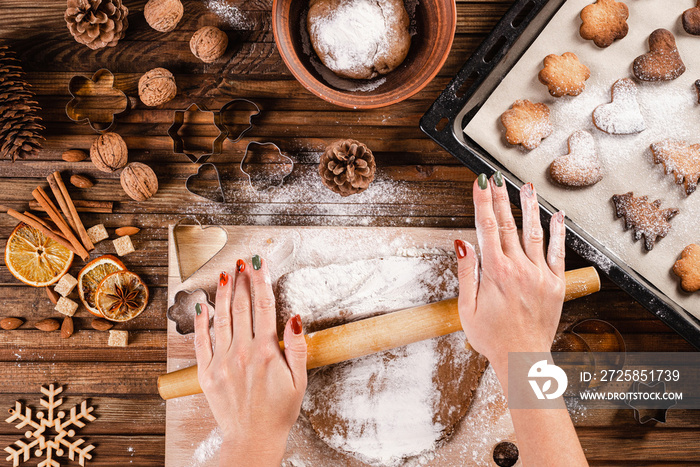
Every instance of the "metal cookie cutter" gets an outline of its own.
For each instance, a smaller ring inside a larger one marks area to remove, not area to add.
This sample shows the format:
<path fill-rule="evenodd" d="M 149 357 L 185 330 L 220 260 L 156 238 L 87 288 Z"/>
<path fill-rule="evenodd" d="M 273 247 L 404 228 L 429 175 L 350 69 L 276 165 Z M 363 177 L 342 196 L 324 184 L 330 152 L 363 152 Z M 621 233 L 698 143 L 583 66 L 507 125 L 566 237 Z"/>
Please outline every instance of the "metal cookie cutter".
<path fill-rule="evenodd" d="M 279 147 L 274 143 L 270 142 L 262 142 L 250 141 L 246 147 L 245 153 L 240 163 L 240 170 L 247 176 L 249 185 L 253 190 L 260 191 L 267 191 L 281 187 L 285 180 L 292 172 L 294 168 L 294 162 L 290 157 L 283 153 Z M 250 149 L 256 147 L 258 149 Z"/>
<path fill-rule="evenodd" d="M 82 122 L 86 120 L 93 130 L 99 132 L 107 131 L 114 125 L 116 117 L 125 114 L 129 109 L 129 100 L 124 92 L 114 87 L 114 76 L 112 72 L 104 68 L 99 70 L 90 78 L 78 75 L 70 80 L 68 88 L 72 98 L 65 107 L 67 117 L 76 122 Z"/>
<path fill-rule="evenodd" d="M 634 410 L 634 419 L 641 424 L 654 420 L 661 423 L 666 423 L 667 414 L 670 409 L 677 404 L 677 400 L 667 400 L 664 407 L 652 409 L 643 407 L 644 401 L 640 400 L 633 403 L 626 399 L 624 402 Z M 666 383 L 661 381 L 648 385 L 639 381 L 633 382 L 630 390 L 632 393 L 647 392 L 652 393 L 661 392 L 666 393 Z M 663 391 L 655 389 L 659 386 Z"/>
<path fill-rule="evenodd" d="M 198 171 L 187 178 L 186 183 L 186 189 L 191 193 L 214 202 L 225 203 L 225 197 L 218 168 L 212 163 L 208 162 L 199 166 Z M 214 186 L 212 180 L 216 183 Z"/>
<path fill-rule="evenodd" d="M 218 124 L 219 114 L 215 112 L 210 111 L 203 106 L 194 103 L 183 110 L 175 110 L 173 118 L 173 123 L 168 130 L 168 134 L 173 142 L 174 153 L 186 156 L 191 162 L 196 163 L 206 162 L 209 157 L 215 154 L 220 154 L 222 151 L 222 146 L 227 136 L 228 131 L 224 127 Z M 213 124 L 219 133 L 212 143 L 211 152 L 204 152 L 198 156 L 194 154 L 192 150 L 186 147 L 185 142 L 181 133 L 182 129 L 192 124 L 184 122 L 186 115 L 201 113 L 211 114 L 213 119 Z"/>
<path fill-rule="evenodd" d="M 221 131 L 225 131 L 229 140 L 234 143 L 240 141 L 245 134 L 253 127 L 253 119 L 261 114 L 261 108 L 254 102 L 250 100 L 242 98 L 236 98 L 225 104 L 218 112 L 217 125 Z M 236 123 L 236 115 L 242 112 L 250 112 L 246 124 Z"/>
<path fill-rule="evenodd" d="M 223 250 L 228 241 L 228 234 L 223 227 L 216 225 L 203 226 L 196 218 L 186 217 L 178 221 L 173 227 L 173 238 L 177 255 L 178 270 L 181 281 L 184 282 L 199 271 L 219 253 Z"/>
<path fill-rule="evenodd" d="M 191 292 L 184 290 L 178 291 L 175 296 L 173 305 L 169 307 L 166 314 L 167 318 L 176 323 L 176 330 L 179 334 L 184 335 L 194 332 L 195 304 L 200 303 L 208 304 L 210 317 L 214 311 L 214 306 L 209 299 L 207 292 L 203 289 L 199 288 Z"/>

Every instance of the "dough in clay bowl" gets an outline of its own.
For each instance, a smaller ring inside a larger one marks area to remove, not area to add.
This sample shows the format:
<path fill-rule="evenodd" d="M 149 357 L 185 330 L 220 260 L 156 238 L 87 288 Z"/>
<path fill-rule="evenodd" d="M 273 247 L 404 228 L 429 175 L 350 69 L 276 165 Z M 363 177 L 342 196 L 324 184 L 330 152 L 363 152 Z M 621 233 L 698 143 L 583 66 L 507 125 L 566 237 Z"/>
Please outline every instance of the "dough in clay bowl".
<path fill-rule="evenodd" d="M 403 62 L 410 48 L 409 17 L 402 0 L 310 0 L 307 21 L 307 29 L 313 48 L 323 64 L 337 75 L 345 78 L 358 79 L 369 79 L 389 73 Z"/>
<path fill-rule="evenodd" d="M 371 465 L 398 466 L 410 459 L 439 449 L 449 438 L 457 425 L 467 412 L 487 362 L 484 357 L 466 348 L 464 334 L 460 332 L 321 368 L 310 373 L 307 391 L 302 406 L 302 412 L 318 437 L 335 450 L 334 465 Z M 307 332 L 388 312 L 454 297 L 458 293 L 454 259 L 448 256 L 433 255 L 417 257 L 392 257 L 297 270 L 281 277 L 278 283 L 280 325 L 290 315 L 300 313 Z"/>

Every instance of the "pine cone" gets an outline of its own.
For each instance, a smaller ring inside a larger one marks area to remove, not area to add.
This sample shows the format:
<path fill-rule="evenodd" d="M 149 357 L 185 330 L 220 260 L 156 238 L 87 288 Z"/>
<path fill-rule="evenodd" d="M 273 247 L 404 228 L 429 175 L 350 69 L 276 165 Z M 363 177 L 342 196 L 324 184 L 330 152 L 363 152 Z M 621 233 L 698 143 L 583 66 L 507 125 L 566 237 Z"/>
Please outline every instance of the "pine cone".
<path fill-rule="evenodd" d="M 128 24 L 128 8 L 122 4 L 122 0 L 68 0 L 64 18 L 71 33 L 77 42 L 87 45 L 90 49 L 98 49 L 107 46 L 112 47 L 116 45 L 118 41 L 124 37 Z"/>
<path fill-rule="evenodd" d="M 24 80 L 21 66 L 14 53 L 5 46 L 0 48 L 0 158 L 9 157 L 13 162 L 18 158 L 22 158 L 35 154 L 41 147 L 39 140 L 44 139 L 39 133 L 45 128 L 39 123 L 41 119 L 36 113 L 40 108 L 35 100 L 35 95 L 29 88 L 29 84 Z"/>
<path fill-rule="evenodd" d="M 319 170 L 323 183 L 333 191 L 343 196 L 347 196 L 364 191 L 374 179 L 376 167 L 374 157 L 370 149 L 362 143 L 351 139 L 335 141 L 328 146 L 321 158 Z"/>

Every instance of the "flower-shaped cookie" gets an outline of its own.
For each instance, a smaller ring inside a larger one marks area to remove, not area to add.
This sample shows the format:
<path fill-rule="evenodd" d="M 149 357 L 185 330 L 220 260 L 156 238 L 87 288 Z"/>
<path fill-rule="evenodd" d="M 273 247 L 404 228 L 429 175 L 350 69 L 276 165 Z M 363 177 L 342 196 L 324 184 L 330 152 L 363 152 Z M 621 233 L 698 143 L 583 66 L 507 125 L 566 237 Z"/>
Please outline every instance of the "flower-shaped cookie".
<path fill-rule="evenodd" d="M 589 68 L 581 63 L 576 55 L 570 52 L 567 52 L 562 55 L 551 54 L 546 57 L 543 62 L 544 68 L 539 72 L 538 77 L 541 83 L 547 86 L 551 95 L 555 97 L 561 97 L 567 95 L 572 96 L 576 96 L 582 93 L 585 88 L 585 81 L 590 78 L 590 72 Z"/>
<path fill-rule="evenodd" d="M 587 40 L 593 40 L 596 46 L 603 48 L 610 46 L 616 40 L 624 38 L 627 34 L 629 29 L 627 22 L 629 15 L 629 10 L 626 4 L 612 0 L 597 0 L 594 4 L 586 6 L 580 13 L 582 23 L 580 27 L 580 33 L 581 37 Z"/>
<path fill-rule="evenodd" d="M 680 259 L 674 264 L 673 269 L 674 274 L 681 278 L 681 288 L 687 292 L 691 293 L 700 290 L 700 245 L 694 244 L 690 244 L 682 251 Z"/>
<path fill-rule="evenodd" d="M 517 100 L 509 109 L 501 115 L 501 121 L 506 130 L 505 138 L 509 144 L 515 145 L 519 144 L 529 150 L 534 149 L 540 145 L 541 141 L 552 133 L 553 127 L 549 120 L 550 110 L 547 105 L 540 103 L 533 103 L 528 100 Z"/>

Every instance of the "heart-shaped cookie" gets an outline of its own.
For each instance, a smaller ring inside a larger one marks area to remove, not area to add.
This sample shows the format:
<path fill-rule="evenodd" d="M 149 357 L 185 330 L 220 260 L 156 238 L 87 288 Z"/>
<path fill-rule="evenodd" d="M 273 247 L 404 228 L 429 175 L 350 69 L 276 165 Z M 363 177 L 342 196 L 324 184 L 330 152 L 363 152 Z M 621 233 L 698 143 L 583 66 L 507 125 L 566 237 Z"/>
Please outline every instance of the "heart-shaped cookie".
<path fill-rule="evenodd" d="M 688 34 L 695 35 L 700 35 L 700 0 L 698 0 L 696 7 L 689 9 L 684 12 L 682 16 L 682 23 L 685 30 Z"/>
<path fill-rule="evenodd" d="M 577 131 L 568 138 L 569 154 L 560 156 L 555 159 L 550 166 L 550 175 L 554 180 L 563 185 L 577 187 L 590 186 L 602 180 L 603 176 L 602 168 L 595 149 L 595 142 L 592 135 L 585 131 Z"/>
<path fill-rule="evenodd" d="M 612 87 L 611 94 L 611 103 L 600 105 L 593 111 L 593 123 L 600 130 L 610 134 L 621 135 L 639 133 L 645 129 L 645 122 L 640 109 L 637 99 L 638 89 L 632 80 L 628 78 L 624 78 L 615 82 Z"/>
<path fill-rule="evenodd" d="M 197 219 L 190 218 L 183 218 L 173 228 L 172 232 L 176 250 L 179 273 L 181 281 L 184 282 L 201 269 L 224 248 L 228 240 L 228 236 L 226 230 L 220 226 L 202 226 Z"/>
<path fill-rule="evenodd" d="M 633 64 L 633 70 L 634 74 L 639 80 L 646 81 L 667 81 L 676 79 L 684 73 L 686 69 L 676 45 L 675 37 L 671 32 L 665 29 L 657 29 L 649 36 L 649 52 L 636 58 Z"/>
<path fill-rule="evenodd" d="M 190 175 L 186 181 L 186 187 L 189 192 L 214 202 L 225 203 L 225 198 L 218 170 L 214 164 L 210 163 L 204 163 L 199 166 L 197 173 Z"/>

